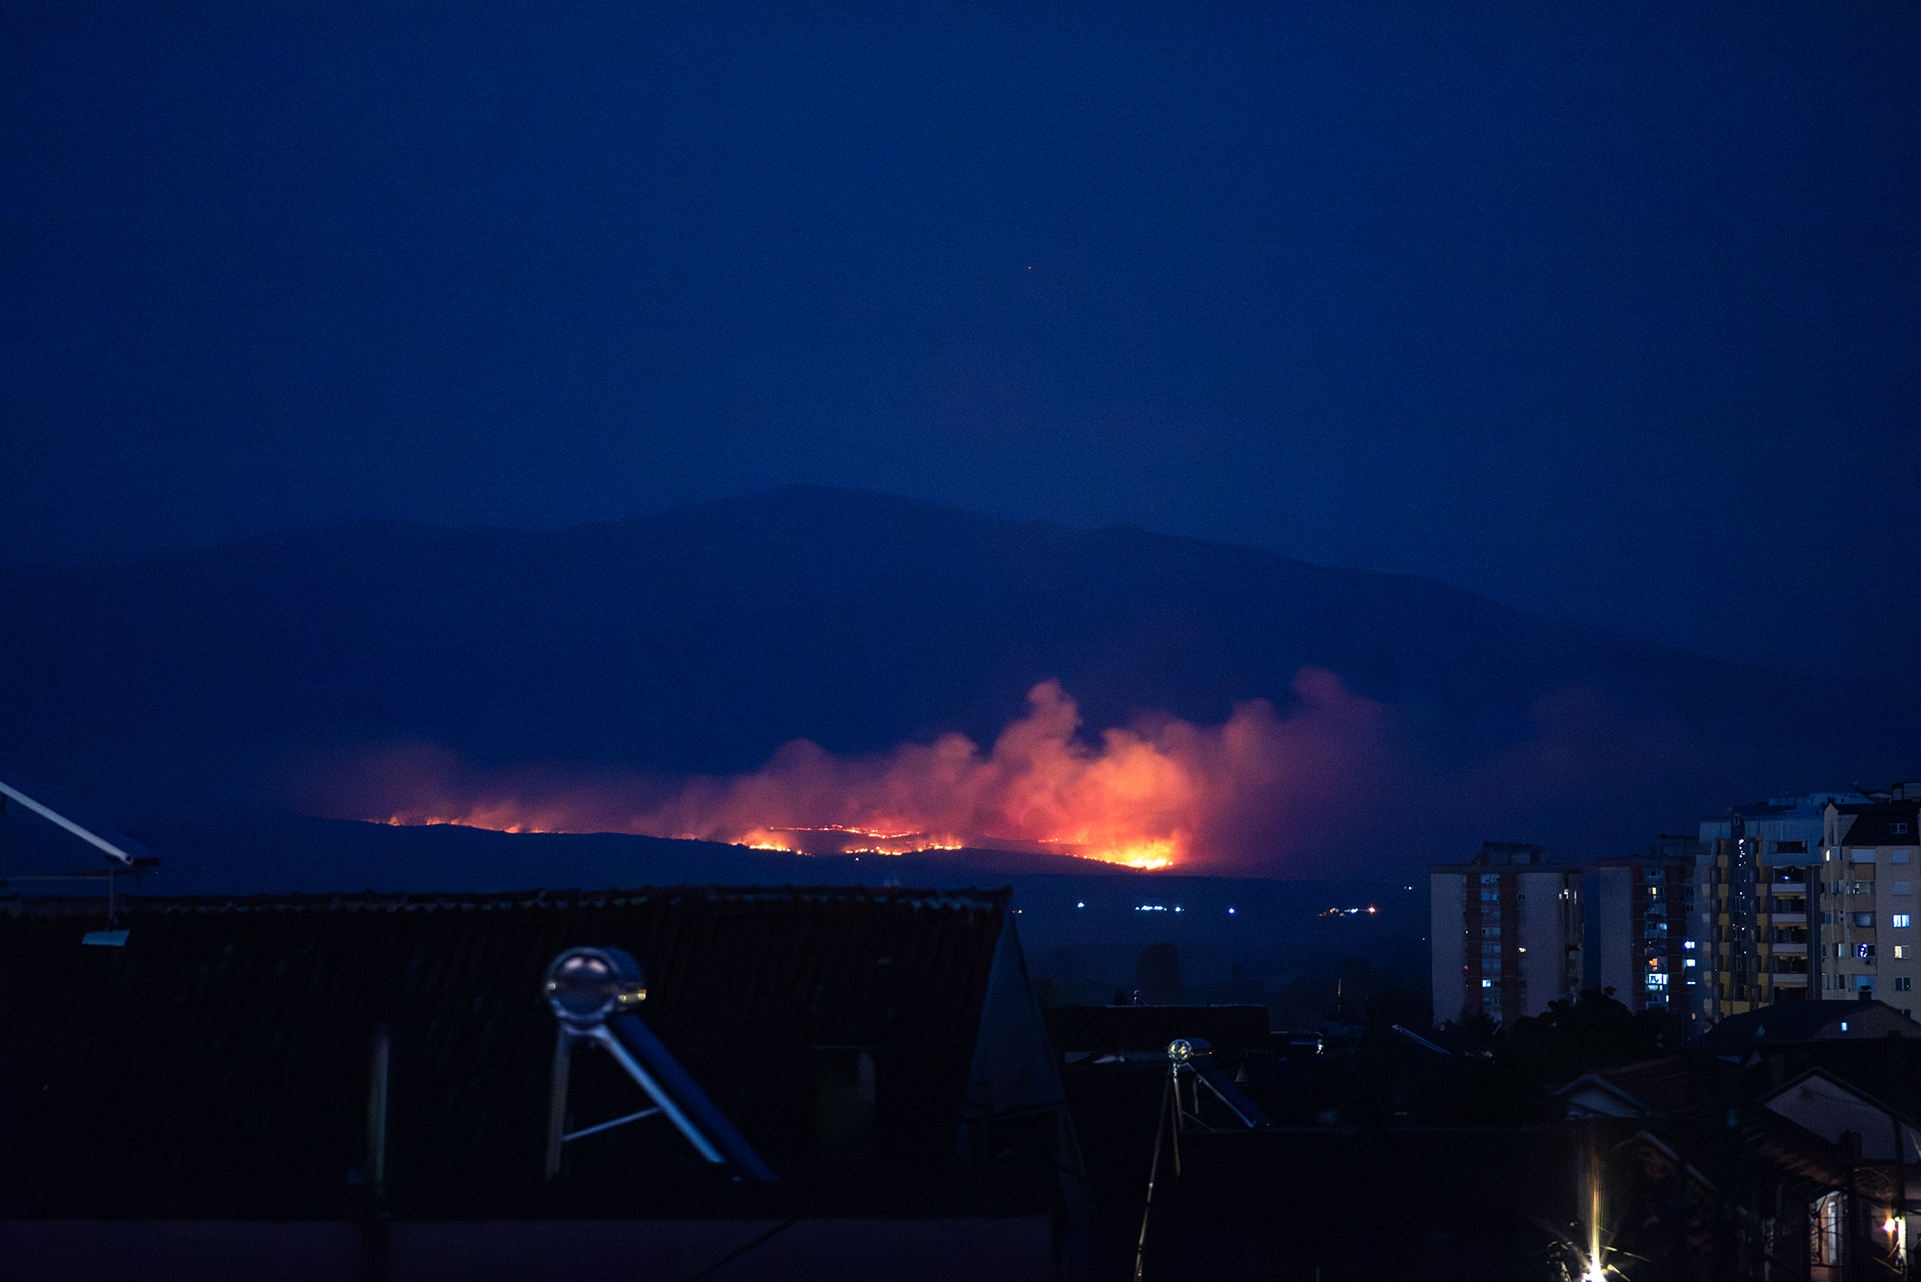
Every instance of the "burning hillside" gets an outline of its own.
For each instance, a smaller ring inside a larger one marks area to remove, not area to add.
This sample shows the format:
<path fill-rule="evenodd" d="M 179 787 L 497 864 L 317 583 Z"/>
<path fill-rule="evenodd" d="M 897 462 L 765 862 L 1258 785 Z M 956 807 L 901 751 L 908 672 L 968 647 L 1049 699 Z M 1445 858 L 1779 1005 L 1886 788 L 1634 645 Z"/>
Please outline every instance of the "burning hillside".
<path fill-rule="evenodd" d="M 1004 729 L 988 751 L 958 733 L 866 758 L 839 757 L 804 739 L 785 744 L 762 769 L 742 776 L 698 778 L 665 793 L 656 781 L 603 779 L 586 784 L 533 770 L 474 777 L 440 753 L 421 751 L 387 753 L 365 777 L 384 820 L 398 824 L 452 823 L 513 831 L 610 831 L 711 840 L 812 854 L 904 852 L 966 846 L 1049 851 L 1149 869 L 1233 857 L 1253 826 L 1269 830 L 1278 812 L 1300 812 L 1351 758 L 1357 727 L 1371 731 L 1380 706 L 1349 693 L 1336 676 L 1308 669 L 1294 683 L 1302 705 L 1296 715 L 1282 719 L 1265 700 L 1239 705 L 1225 724 L 1208 727 L 1168 716 L 1149 716 L 1084 738 L 1077 704 L 1054 680 L 1028 691 L 1029 711 Z"/>

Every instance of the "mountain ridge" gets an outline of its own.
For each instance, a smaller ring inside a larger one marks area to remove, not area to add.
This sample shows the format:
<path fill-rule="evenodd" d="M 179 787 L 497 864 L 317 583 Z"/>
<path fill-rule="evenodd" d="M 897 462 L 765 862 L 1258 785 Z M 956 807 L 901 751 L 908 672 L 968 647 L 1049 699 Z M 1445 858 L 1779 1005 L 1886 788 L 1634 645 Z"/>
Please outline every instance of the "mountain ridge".
<path fill-rule="evenodd" d="M 437 744 L 482 768 L 547 762 L 582 773 L 625 771 L 675 777 L 755 770 L 779 745 L 801 737 L 858 757 L 957 731 L 984 745 L 1024 711 L 1027 689 L 1053 678 L 1079 703 L 1088 732 L 1164 715 L 1215 726 L 1248 700 L 1268 700 L 1284 719 L 1313 710 L 1301 673 L 1330 672 L 1355 708 L 1392 710 L 1396 752 L 1423 775 L 1486 791 L 1488 770 L 1541 736 L 1544 718 L 1628 743 L 1623 761 L 1573 808 L 1588 816 L 1617 803 L 1639 756 L 1655 762 L 1639 812 L 1673 808 L 1690 790 L 1774 788 L 1777 780 L 1736 785 L 1743 772 L 1809 770 L 1857 725 L 1791 726 L 1815 696 L 1790 677 L 1535 615 L 1429 579 L 1321 567 L 1268 551 L 1113 526 L 1092 530 L 990 517 L 872 492 L 791 485 L 771 492 L 547 532 L 374 520 L 339 523 L 123 562 L 0 570 L 0 654 L 15 690 L 0 712 L 0 765 L 113 794 L 121 811 L 160 816 L 302 805 L 298 775 L 331 753 L 385 743 Z M 1509 828 L 1534 823 L 1521 780 Z M 1789 750 L 1758 744 L 1785 715 Z M 1728 803 L 1711 792 L 1676 818 Z"/>

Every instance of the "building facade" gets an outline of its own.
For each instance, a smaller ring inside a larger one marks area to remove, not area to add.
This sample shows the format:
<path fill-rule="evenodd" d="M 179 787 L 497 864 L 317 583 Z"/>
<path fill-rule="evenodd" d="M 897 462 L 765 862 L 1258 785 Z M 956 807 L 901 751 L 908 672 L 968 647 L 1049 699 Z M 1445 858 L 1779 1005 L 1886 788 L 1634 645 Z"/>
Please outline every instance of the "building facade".
<path fill-rule="evenodd" d="M 1645 856 L 1597 860 L 1590 881 L 1598 935 L 1584 944 L 1597 955 L 1598 983 L 1631 1009 L 1686 1010 L 1686 986 L 1693 969 L 1686 964 L 1696 951 L 1688 947 L 1689 914 L 1694 910 L 1699 862 L 1708 848 L 1693 838 L 1663 836 L 1651 843 Z"/>
<path fill-rule="evenodd" d="M 1684 969 L 1691 973 L 1689 1015 L 1694 1031 L 1702 1031 L 1730 1015 L 1745 1013 L 1782 1000 L 1797 1000 L 1823 994 L 1821 953 L 1809 923 L 1819 921 L 1822 884 L 1819 872 L 1826 808 L 1835 801 L 1866 800 L 1856 793 L 1839 791 L 1784 798 L 1732 808 L 1726 816 L 1701 822 L 1695 893 L 1696 910 L 1690 914 Z"/>
<path fill-rule="evenodd" d="M 1437 1025 L 1482 1014 L 1498 1024 L 1545 1012 L 1551 1001 L 1575 998 L 1580 987 L 1583 961 L 1582 868 L 1549 861 L 1540 846 L 1490 842 L 1468 863 L 1430 866 L 1433 1012 Z"/>
<path fill-rule="evenodd" d="M 1908 1015 L 1918 1007 L 1914 985 L 1921 976 L 1921 930 L 1917 930 L 1915 883 L 1921 874 L 1921 784 L 1909 783 L 1857 803 L 1833 802 L 1824 808 L 1821 859 L 1815 870 L 1820 897 L 1817 961 L 1821 991 L 1828 998 L 1873 997 Z"/>

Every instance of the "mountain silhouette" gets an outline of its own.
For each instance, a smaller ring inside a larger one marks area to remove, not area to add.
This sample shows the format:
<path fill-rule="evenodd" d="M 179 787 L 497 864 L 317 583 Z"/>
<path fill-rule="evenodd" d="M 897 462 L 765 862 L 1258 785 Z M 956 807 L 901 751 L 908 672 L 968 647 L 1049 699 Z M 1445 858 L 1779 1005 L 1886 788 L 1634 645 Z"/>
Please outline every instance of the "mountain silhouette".
<path fill-rule="evenodd" d="M 1116 527 L 1089 531 L 991 518 L 872 492 L 792 486 L 633 520 L 541 532 L 360 521 L 117 564 L 0 570 L 0 769 L 90 794 L 126 822 L 303 808 L 305 778 L 332 754 L 397 742 L 437 745 L 480 769 L 540 762 L 556 772 L 730 773 L 755 769 L 781 744 L 803 737 L 839 754 L 870 754 L 956 730 L 984 744 L 1023 710 L 1028 688 L 1052 677 L 1078 702 L 1090 731 L 1153 713 L 1215 726 L 1244 700 L 1268 699 L 1283 719 L 1300 709 L 1302 669 L 1330 672 L 1357 699 L 1392 710 L 1394 733 L 1377 772 L 1328 802 L 1351 816 L 1328 827 L 1357 843 L 1397 841 L 1400 861 L 1434 859 L 1477 835 L 1601 849 L 1765 793 L 1898 768 L 1871 703 L 1847 707 L 1788 678 L 1524 613 L 1426 579 L 1321 568 L 1266 552 Z"/>

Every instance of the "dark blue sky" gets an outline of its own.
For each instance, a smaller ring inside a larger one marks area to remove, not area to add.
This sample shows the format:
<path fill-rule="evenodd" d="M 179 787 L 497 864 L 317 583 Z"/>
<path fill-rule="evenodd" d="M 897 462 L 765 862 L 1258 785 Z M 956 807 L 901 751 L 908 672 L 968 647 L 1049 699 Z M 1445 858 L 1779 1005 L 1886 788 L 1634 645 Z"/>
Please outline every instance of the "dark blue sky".
<path fill-rule="evenodd" d="M 360 515 L 543 527 L 631 515 L 790 481 L 873 487 L 1004 515 L 1108 523 L 1256 544 L 1325 564 L 1425 574 L 1510 602 L 1732 657 L 1912 687 L 1921 634 L 1915 452 L 1921 358 L 1921 10 L 1909 3 L 1417 3 L 773 6 L 565 0 L 204 0 L 203 4 L 11 0 L 0 10 L 5 286 L 0 562 L 106 558 Z"/>

